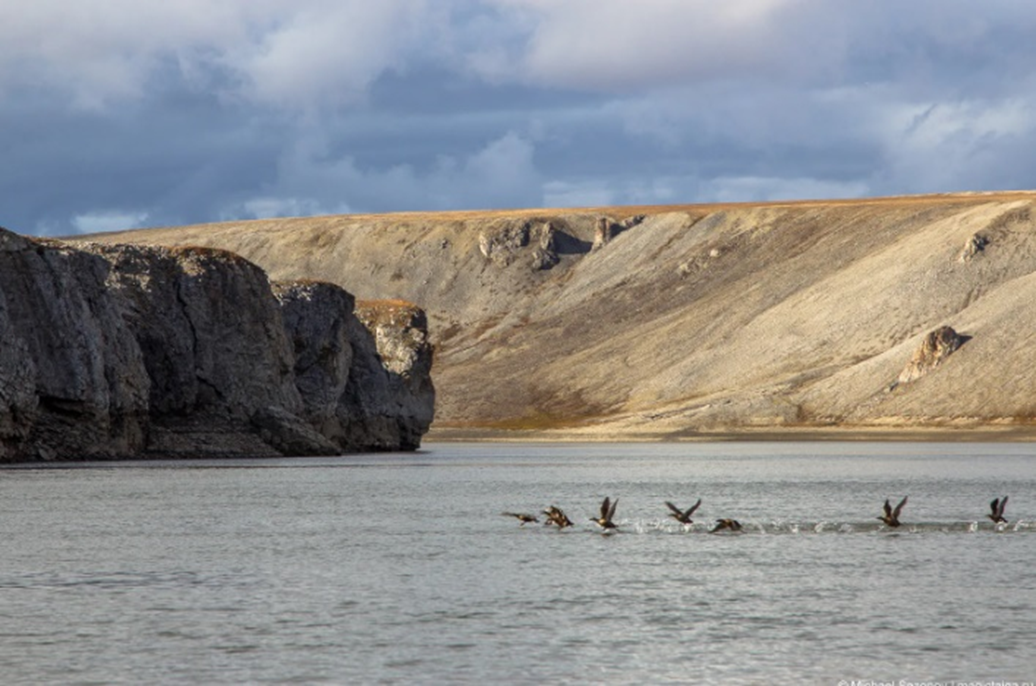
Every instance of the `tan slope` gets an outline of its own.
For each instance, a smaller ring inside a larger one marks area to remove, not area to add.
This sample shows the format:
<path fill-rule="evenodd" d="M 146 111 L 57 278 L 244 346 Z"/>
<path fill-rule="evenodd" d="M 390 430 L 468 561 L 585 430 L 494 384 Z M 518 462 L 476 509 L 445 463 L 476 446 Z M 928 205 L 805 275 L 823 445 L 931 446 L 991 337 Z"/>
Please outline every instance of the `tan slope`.
<path fill-rule="evenodd" d="M 577 210 L 348 216 L 245 222 L 104 235 L 101 240 L 208 245 L 234 250 L 263 267 L 276 279 L 307 277 L 334 281 L 363 299 L 402 297 L 427 309 L 437 350 L 434 375 L 438 393 L 437 426 L 582 427 L 587 431 L 653 435 L 748 426 L 843 425 L 1027 422 L 1034 415 L 1036 305 L 1036 227 L 1031 211 L 1036 192 L 911 197 L 846 201 Z M 945 323 L 971 339 L 938 368 L 914 383 L 891 387 L 924 334 Z M 600 217 L 607 217 L 617 236 L 591 250 Z M 977 234 L 989 243 L 969 260 L 960 259 L 961 250 Z M 557 264 L 541 270 L 546 224 Z M 503 245 L 524 229 L 526 245 Z M 641 222 L 624 229 L 617 223 L 640 215 Z"/>

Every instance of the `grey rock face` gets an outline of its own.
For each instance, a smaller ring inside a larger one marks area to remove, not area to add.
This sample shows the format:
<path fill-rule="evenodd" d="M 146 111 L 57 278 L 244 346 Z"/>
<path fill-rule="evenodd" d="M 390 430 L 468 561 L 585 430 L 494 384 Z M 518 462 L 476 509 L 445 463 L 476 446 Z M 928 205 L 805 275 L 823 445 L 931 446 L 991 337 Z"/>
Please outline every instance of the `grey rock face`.
<path fill-rule="evenodd" d="M 350 339 L 353 343 L 354 357 L 347 389 L 339 408 L 339 415 L 344 426 L 348 427 L 353 441 L 412 449 L 419 446 L 420 437 L 426 432 L 434 417 L 435 393 L 430 374 L 433 354 L 428 338 L 427 320 L 424 312 L 412 304 L 399 301 L 377 301 L 359 304 L 355 319 L 349 322 Z"/>
<path fill-rule="evenodd" d="M 353 358 L 353 348 L 348 331 L 355 303 L 353 296 L 341 288 L 328 283 L 300 281 L 274 284 L 274 293 L 280 305 L 284 325 L 292 345 L 295 362 L 294 371 L 295 382 L 303 401 L 303 414 L 310 423 L 331 440 L 343 445 L 343 433 L 337 417 L 338 406 L 346 387 Z"/>
<path fill-rule="evenodd" d="M 284 455 L 335 455 L 343 452 L 338 446 L 297 415 L 291 413 L 280 407 L 272 406 L 257 410 L 250 418 L 250 424 L 257 432 L 260 439 Z"/>
<path fill-rule="evenodd" d="M 282 308 L 284 323 L 294 347 L 296 381 L 303 399 L 305 418 L 342 451 L 412 449 L 419 446 L 421 436 L 428 430 L 434 412 L 434 389 L 430 381 L 431 357 L 426 318 L 420 309 L 400 301 L 364 303 L 354 311 L 354 298 L 341 288 L 329 283 L 302 281 L 275 285 L 274 289 Z"/>
<path fill-rule="evenodd" d="M 596 251 L 611 242 L 611 240 L 621 233 L 640 224 L 646 219 L 646 215 L 637 215 L 627 218 L 617 223 L 606 217 L 598 217 L 595 227 L 593 241 L 591 250 Z"/>
<path fill-rule="evenodd" d="M 595 251 L 608 244 L 611 240 L 614 234 L 612 222 L 607 217 L 599 217 L 596 222 L 593 241 L 591 250 Z"/>
<path fill-rule="evenodd" d="M 558 234 L 551 222 L 534 223 L 526 221 L 521 223 L 510 222 L 482 231 L 479 236 L 479 249 L 483 256 L 499 267 L 505 267 L 515 262 L 521 255 L 531 253 L 527 263 L 534 271 L 550 269 L 561 261 L 558 252 Z"/>
<path fill-rule="evenodd" d="M 508 224 L 483 231 L 479 237 L 479 247 L 483 256 L 500 266 L 506 266 L 512 262 L 519 251 L 529 244 L 530 232 L 530 227 L 528 223 L 521 224 Z"/>
<path fill-rule="evenodd" d="M 556 234 L 552 224 L 548 222 L 538 227 L 537 233 L 539 237 L 537 246 L 533 254 L 532 266 L 534 270 L 538 270 L 549 269 L 557 264 L 560 260 L 557 251 L 557 247 L 555 238 Z"/>
<path fill-rule="evenodd" d="M 342 440 L 342 406 L 354 359 L 351 336 L 373 336 L 355 321 L 352 296 L 334 285 L 301 287 L 275 295 L 263 270 L 230 252 L 201 248 L 166 248 L 88 244 L 77 250 L 57 242 L 30 240 L 0 229 L 0 455 L 0 460 L 119 458 L 146 455 L 287 455 L 332 454 L 350 450 L 415 447 L 427 427 L 390 414 L 410 407 L 409 386 L 394 381 L 395 371 L 366 379 L 385 388 L 353 390 L 355 396 L 380 400 L 376 407 L 349 409 L 398 420 L 394 437 L 386 430 L 372 443 Z M 427 375 L 430 369 L 399 361 L 398 369 Z"/>
<path fill-rule="evenodd" d="M 107 295 L 106 281 L 110 270 L 106 260 L 54 243 L 31 241 L 0 229 L 0 331 L 4 335 L 0 358 L 0 456 L 4 459 L 49 459 L 60 455 L 66 459 L 111 458 L 137 454 L 144 445 L 147 421 L 147 399 L 150 386 L 140 351 L 114 300 Z"/>

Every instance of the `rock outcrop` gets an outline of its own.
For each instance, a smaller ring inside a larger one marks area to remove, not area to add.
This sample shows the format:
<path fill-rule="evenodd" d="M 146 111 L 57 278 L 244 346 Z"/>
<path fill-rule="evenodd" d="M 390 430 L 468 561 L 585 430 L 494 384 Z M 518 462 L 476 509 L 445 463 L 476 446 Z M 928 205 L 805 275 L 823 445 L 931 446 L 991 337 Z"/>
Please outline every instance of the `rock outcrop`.
<path fill-rule="evenodd" d="M 523 248 L 529 244 L 530 227 L 528 223 L 516 224 L 507 223 L 484 231 L 479 235 L 479 248 L 483 256 L 498 266 L 507 266 L 514 260 L 517 253 Z"/>
<path fill-rule="evenodd" d="M 964 343 L 967 339 L 948 326 L 941 326 L 926 335 L 897 379 L 898 384 L 908 383 L 917 380 L 941 364 Z"/>
<path fill-rule="evenodd" d="M 434 389 L 431 382 L 432 348 L 428 340 L 428 322 L 423 310 L 403 301 L 365 301 L 357 304 L 355 321 L 351 321 L 349 330 L 356 354 L 350 373 L 351 382 L 341 405 L 348 426 L 374 445 L 401 435 L 404 444 L 415 447 L 432 422 L 434 411 Z"/>
<path fill-rule="evenodd" d="M 56 243 L 30 240 L 0 229 L 0 418 L 0 459 L 49 459 L 59 457 L 117 457 L 139 453 L 146 441 L 150 384 L 141 351 L 116 299 L 111 297 L 106 284 L 110 266 L 103 258 Z"/>
<path fill-rule="evenodd" d="M 534 223 L 530 221 L 519 223 L 507 222 L 485 230 L 479 234 L 479 249 L 483 256 L 499 267 L 506 267 L 512 264 L 531 246 L 531 256 L 528 263 L 533 271 L 548 270 L 559 263 L 559 242 L 566 236 L 571 243 L 572 238 L 557 231 L 550 221 Z"/>
<path fill-rule="evenodd" d="M 413 346 L 413 359 L 392 359 L 391 370 L 383 365 L 369 333 L 353 315 L 353 296 L 331 284 L 292 284 L 273 288 L 263 270 L 233 253 L 214 249 L 85 244 L 76 248 L 54 241 L 31 240 L 0 229 L 0 432 L 0 460 L 119 458 L 145 456 L 322 455 L 365 450 L 414 449 L 430 424 L 434 394 L 430 379 L 430 347 L 424 337 L 402 332 L 401 347 Z M 382 419 L 376 435 L 354 424 L 364 411 Z M 367 397 L 380 399 L 376 405 L 361 406 Z M 393 381 L 407 375 L 410 385 Z"/>
<path fill-rule="evenodd" d="M 304 402 L 303 414 L 310 423 L 340 446 L 362 445 L 372 449 L 417 449 L 433 418 L 435 393 L 430 378 L 432 354 L 428 338 L 426 316 L 417 306 L 399 301 L 364 303 L 354 309 L 354 298 L 341 288 L 327 283 L 301 281 L 274 285 L 284 314 L 284 322 L 294 347 L 296 383 Z"/>
<path fill-rule="evenodd" d="M 958 256 L 959 262 L 968 262 L 984 251 L 989 242 L 988 238 L 980 234 L 973 234 L 966 242 Z"/>

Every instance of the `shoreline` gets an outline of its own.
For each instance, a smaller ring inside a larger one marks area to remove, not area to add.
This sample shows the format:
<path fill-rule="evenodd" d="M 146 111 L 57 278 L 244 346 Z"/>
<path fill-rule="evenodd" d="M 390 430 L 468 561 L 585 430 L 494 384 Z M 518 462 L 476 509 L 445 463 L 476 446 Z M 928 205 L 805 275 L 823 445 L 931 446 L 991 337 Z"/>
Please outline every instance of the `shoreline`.
<path fill-rule="evenodd" d="M 512 430 L 485 428 L 467 428 L 447 427 L 437 428 L 433 426 L 423 438 L 422 442 L 452 443 L 511 442 L 515 443 L 582 442 L 646 443 L 653 442 L 678 443 L 771 442 L 916 442 L 939 443 L 1036 443 L 1036 427 L 1024 426 L 991 426 L 976 428 L 924 427 L 899 428 L 867 427 L 847 427 L 785 428 L 769 427 L 696 431 L 669 433 L 594 432 L 558 429 L 546 430 Z"/>

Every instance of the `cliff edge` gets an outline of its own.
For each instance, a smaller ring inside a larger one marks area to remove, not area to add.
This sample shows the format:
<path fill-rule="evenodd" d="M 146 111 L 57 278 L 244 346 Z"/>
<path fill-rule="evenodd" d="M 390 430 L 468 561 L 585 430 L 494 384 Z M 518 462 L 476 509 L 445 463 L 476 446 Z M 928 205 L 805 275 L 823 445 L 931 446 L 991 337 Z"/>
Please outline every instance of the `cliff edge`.
<path fill-rule="evenodd" d="M 431 347 L 420 332 L 421 318 L 384 331 L 383 337 L 408 353 L 384 364 L 373 334 L 356 319 L 353 296 L 333 284 L 295 283 L 272 285 L 260 267 L 228 251 L 201 247 L 161 247 L 67 243 L 31 239 L 0 229 L 0 416 L 0 460 L 107 459 L 154 456 L 196 457 L 225 456 L 331 455 L 345 452 L 416 448 L 431 422 L 435 393 L 430 381 Z M 395 381 L 404 375 L 414 381 L 406 385 Z"/>

